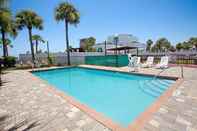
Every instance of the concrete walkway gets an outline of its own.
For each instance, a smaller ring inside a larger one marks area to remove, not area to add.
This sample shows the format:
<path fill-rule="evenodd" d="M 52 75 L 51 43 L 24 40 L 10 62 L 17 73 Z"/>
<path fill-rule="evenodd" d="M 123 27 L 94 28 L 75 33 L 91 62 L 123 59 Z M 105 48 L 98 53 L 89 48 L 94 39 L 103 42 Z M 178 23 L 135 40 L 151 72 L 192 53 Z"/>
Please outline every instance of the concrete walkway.
<path fill-rule="evenodd" d="M 32 79 L 32 74 L 24 70 L 18 70 L 16 71 L 11 71 L 3 75 L 4 85 L 0 89 L 0 130 L 5 130 L 12 129 L 22 131 L 22 130 L 41 131 L 109 131 L 109 129 L 72 105 L 67 102 L 66 100 L 47 89 L 49 85 L 41 80 L 36 79 Z M 168 100 L 153 116 L 151 120 L 146 123 L 142 131 L 197 131 L 197 69 L 193 68 L 184 68 L 184 81 Z M 180 76 L 180 67 L 173 67 L 163 72 L 163 75 Z M 141 69 L 139 73 L 157 74 L 160 70 L 152 69 Z M 89 67 L 111 69 L 115 70 L 128 71 L 128 67 L 119 68 L 88 66 Z"/>

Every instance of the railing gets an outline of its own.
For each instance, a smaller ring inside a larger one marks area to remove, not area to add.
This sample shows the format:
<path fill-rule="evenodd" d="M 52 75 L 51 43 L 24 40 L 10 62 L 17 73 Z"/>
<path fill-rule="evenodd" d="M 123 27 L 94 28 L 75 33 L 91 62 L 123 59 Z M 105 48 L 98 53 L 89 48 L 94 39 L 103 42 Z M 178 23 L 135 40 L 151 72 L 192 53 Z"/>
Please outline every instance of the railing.
<path fill-rule="evenodd" d="M 154 63 L 158 63 L 160 60 L 162 56 L 169 56 L 170 60 L 169 58 L 169 63 L 174 64 L 192 64 L 197 65 L 197 53 L 196 51 L 192 51 L 190 52 L 187 51 L 183 52 L 175 52 L 171 53 L 173 52 L 159 53 L 152 53 L 146 52 L 139 55 L 141 57 L 141 61 L 143 62 L 146 61 L 147 57 L 150 56 L 154 56 Z"/>
<path fill-rule="evenodd" d="M 156 80 L 161 74 L 162 73 L 168 68 L 164 69 L 163 69 L 153 77 L 153 80 Z"/>

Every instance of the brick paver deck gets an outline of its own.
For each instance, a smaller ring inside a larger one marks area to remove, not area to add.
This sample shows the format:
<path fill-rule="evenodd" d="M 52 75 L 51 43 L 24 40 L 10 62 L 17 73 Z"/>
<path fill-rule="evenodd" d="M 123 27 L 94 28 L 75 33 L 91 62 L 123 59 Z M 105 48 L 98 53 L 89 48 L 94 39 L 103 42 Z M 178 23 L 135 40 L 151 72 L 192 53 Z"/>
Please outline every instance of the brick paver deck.
<path fill-rule="evenodd" d="M 30 131 L 28 130 L 35 131 L 110 131 L 105 127 L 96 121 L 88 116 L 77 108 L 68 103 L 66 100 L 50 91 L 46 89 L 48 85 L 37 79 L 33 79 L 30 73 L 26 71 L 12 71 L 2 76 L 4 81 L 5 81 L 4 86 L 0 87 L 0 131 L 8 131 L 8 129 L 15 128 L 19 131 Z"/>
<path fill-rule="evenodd" d="M 0 130 L 17 129 L 20 131 L 27 129 L 27 130 L 38 131 L 109 131 L 109 129 L 72 105 L 64 99 L 58 95 L 48 90 L 49 85 L 41 80 L 36 79 L 32 79 L 32 75 L 27 71 L 18 70 L 16 71 L 11 71 L 3 75 L 4 85 L 0 89 Z M 142 130 L 145 131 L 197 131 L 197 69 L 193 68 L 184 68 L 184 81 L 168 100 L 167 102 L 163 104 L 159 110 L 154 114 L 150 121 L 147 122 Z M 180 76 L 180 67 L 173 67 L 168 69 L 160 75 L 176 76 Z M 128 71 L 128 67 L 118 68 L 106 67 L 92 66 L 82 65 L 86 67 L 97 68 L 101 68 L 124 71 Z M 160 71 L 156 69 L 141 69 L 139 73 L 156 74 Z"/>

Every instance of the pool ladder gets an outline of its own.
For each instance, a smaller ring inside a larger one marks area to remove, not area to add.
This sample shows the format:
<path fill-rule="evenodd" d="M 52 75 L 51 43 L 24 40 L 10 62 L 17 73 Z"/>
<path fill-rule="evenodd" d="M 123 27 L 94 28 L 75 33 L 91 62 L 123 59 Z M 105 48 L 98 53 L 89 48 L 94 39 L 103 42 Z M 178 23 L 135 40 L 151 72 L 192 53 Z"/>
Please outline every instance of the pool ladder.
<path fill-rule="evenodd" d="M 157 79 L 160 75 L 162 73 L 167 69 L 162 69 L 161 71 L 154 76 L 152 80 L 153 80 Z"/>

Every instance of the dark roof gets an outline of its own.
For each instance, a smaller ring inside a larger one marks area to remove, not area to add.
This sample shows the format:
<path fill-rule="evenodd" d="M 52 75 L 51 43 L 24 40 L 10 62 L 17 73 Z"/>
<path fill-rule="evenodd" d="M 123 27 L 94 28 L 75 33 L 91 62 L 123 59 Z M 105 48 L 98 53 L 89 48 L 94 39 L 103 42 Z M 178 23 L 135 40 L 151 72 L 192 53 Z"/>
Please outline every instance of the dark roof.
<path fill-rule="evenodd" d="M 121 46 L 121 47 L 106 49 L 109 50 L 113 51 L 116 50 L 120 50 L 133 49 L 137 49 L 138 47 L 131 46 L 133 47 L 129 46 Z"/>
<path fill-rule="evenodd" d="M 80 48 L 69 48 L 72 49 L 82 49 Z"/>

